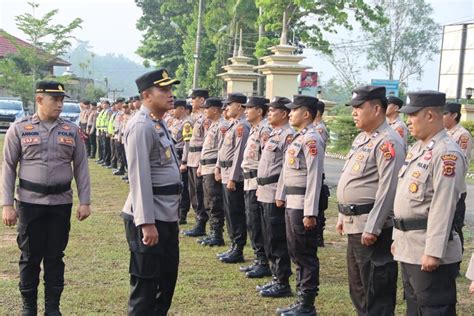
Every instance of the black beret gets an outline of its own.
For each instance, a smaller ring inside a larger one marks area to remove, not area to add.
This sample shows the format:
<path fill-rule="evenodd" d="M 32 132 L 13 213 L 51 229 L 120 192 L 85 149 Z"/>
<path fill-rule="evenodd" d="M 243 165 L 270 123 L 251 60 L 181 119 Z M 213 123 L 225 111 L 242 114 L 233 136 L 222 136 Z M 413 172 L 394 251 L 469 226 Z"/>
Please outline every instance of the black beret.
<path fill-rule="evenodd" d="M 140 100 L 140 96 L 139 95 L 132 97 L 133 99 L 133 101 L 139 101 Z"/>
<path fill-rule="evenodd" d="M 222 104 L 222 99 L 218 98 L 211 97 L 213 98 L 207 98 L 202 108 L 209 108 L 213 106 L 216 107 L 222 108 L 223 102 Z"/>
<path fill-rule="evenodd" d="M 182 107 L 186 107 L 187 103 L 186 100 L 181 99 L 178 99 L 174 100 L 174 108 L 176 108 L 180 106 Z"/>
<path fill-rule="evenodd" d="M 234 102 L 242 104 L 245 104 L 247 101 L 247 96 L 241 93 L 229 93 L 227 97 L 223 102 L 227 104 Z"/>
<path fill-rule="evenodd" d="M 304 106 L 310 108 L 315 107 L 313 108 L 317 108 L 317 105 L 319 100 L 315 97 L 304 95 L 294 95 L 293 100 L 292 102 L 285 105 L 288 109 L 295 109 Z"/>
<path fill-rule="evenodd" d="M 92 102 L 91 103 L 92 106 L 97 106 L 97 102 L 94 101 Z"/>
<path fill-rule="evenodd" d="M 398 106 L 400 108 L 402 107 L 404 103 L 400 98 L 393 96 L 387 98 L 387 103 L 390 104 L 394 104 Z"/>
<path fill-rule="evenodd" d="M 53 81 L 39 81 L 38 83 L 37 81 L 35 93 L 45 93 L 54 96 L 62 96 L 70 98 L 69 97 L 69 96 L 65 94 L 65 89 L 63 84 L 59 82 Z"/>
<path fill-rule="evenodd" d="M 446 97 L 445 93 L 440 92 L 431 90 L 423 90 L 425 91 L 409 92 L 407 98 L 407 105 L 400 109 L 401 113 L 411 114 L 419 111 L 425 107 L 440 106 L 444 106 L 446 102 Z"/>
<path fill-rule="evenodd" d="M 259 96 L 252 96 L 248 98 L 247 103 L 243 104 L 244 107 L 255 107 L 266 108 L 268 107 L 267 103 L 268 105 L 269 100 L 263 97 Z"/>
<path fill-rule="evenodd" d="M 193 89 L 191 95 L 188 97 L 191 98 L 202 97 L 206 99 L 209 97 L 209 91 L 207 89 L 203 89 L 197 88 L 199 89 Z"/>
<path fill-rule="evenodd" d="M 275 96 L 272 100 L 268 105 L 270 107 L 282 109 L 287 110 L 289 109 L 284 105 L 291 103 L 291 100 L 285 97 Z"/>
<path fill-rule="evenodd" d="M 135 80 L 139 93 L 149 88 L 154 86 L 163 87 L 175 84 L 179 84 L 180 82 L 179 80 L 170 78 L 166 69 L 161 69 L 149 72 L 142 75 Z"/>
<path fill-rule="evenodd" d="M 460 113 L 461 109 L 461 104 L 457 103 L 449 102 L 444 107 L 444 113 Z"/>
<path fill-rule="evenodd" d="M 118 103 L 125 102 L 125 98 L 121 97 L 116 99 L 116 103 Z"/>
<path fill-rule="evenodd" d="M 386 102 L 386 88 L 382 86 L 367 86 L 362 86 L 352 91 L 352 99 L 345 106 L 352 106 L 356 107 L 362 105 L 364 102 L 372 100 L 381 100 Z"/>

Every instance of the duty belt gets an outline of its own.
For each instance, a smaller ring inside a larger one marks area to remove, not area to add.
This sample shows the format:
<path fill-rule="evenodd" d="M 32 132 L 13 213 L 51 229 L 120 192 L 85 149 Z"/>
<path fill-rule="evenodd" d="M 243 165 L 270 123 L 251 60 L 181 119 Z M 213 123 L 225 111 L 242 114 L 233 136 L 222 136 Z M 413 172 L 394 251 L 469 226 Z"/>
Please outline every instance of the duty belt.
<path fill-rule="evenodd" d="M 189 152 L 200 152 L 202 149 L 202 147 L 189 147 Z"/>
<path fill-rule="evenodd" d="M 232 167 L 233 163 L 233 161 L 219 161 L 219 165 L 220 167 L 225 168 Z"/>
<path fill-rule="evenodd" d="M 394 228 L 395 228 L 402 231 L 421 230 L 426 230 L 427 226 L 427 218 L 404 218 L 406 219 L 398 218 L 394 218 L 393 220 Z"/>
<path fill-rule="evenodd" d="M 348 204 L 350 205 L 338 204 L 339 213 L 340 213 L 347 216 L 354 216 L 366 214 L 370 213 L 374 205 L 373 203 L 369 204 L 361 205 Z"/>
<path fill-rule="evenodd" d="M 183 186 L 180 182 L 179 184 L 166 185 L 166 186 L 153 187 L 153 194 L 156 195 L 178 195 L 182 193 Z"/>
<path fill-rule="evenodd" d="M 257 181 L 258 185 L 269 185 L 267 184 L 277 183 L 279 179 L 279 175 L 274 175 L 269 177 L 263 178 L 257 178 Z"/>
<path fill-rule="evenodd" d="M 217 162 L 217 158 L 212 158 L 214 159 L 202 159 L 200 160 L 200 164 L 203 165 L 215 164 Z"/>
<path fill-rule="evenodd" d="M 288 186 L 290 187 L 286 187 L 286 194 L 289 195 L 305 195 L 306 191 L 306 188 L 304 187 L 298 187 Z"/>
<path fill-rule="evenodd" d="M 249 179 L 256 178 L 257 176 L 257 170 L 250 170 L 247 172 L 243 172 L 244 179 Z"/>
<path fill-rule="evenodd" d="M 47 185 L 31 182 L 20 178 L 19 183 L 20 187 L 27 190 L 46 195 L 55 194 L 60 194 L 69 191 L 71 188 L 71 182 L 66 183 L 62 184 L 51 185 Z"/>

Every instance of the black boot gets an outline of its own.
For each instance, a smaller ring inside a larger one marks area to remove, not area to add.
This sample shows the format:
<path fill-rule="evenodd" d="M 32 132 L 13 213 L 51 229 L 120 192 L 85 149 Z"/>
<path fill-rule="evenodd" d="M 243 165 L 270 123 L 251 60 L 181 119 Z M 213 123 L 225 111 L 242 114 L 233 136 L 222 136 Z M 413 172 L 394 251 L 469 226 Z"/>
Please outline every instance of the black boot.
<path fill-rule="evenodd" d="M 277 283 L 277 280 L 274 276 L 271 281 L 265 284 L 261 285 L 257 285 L 256 288 L 257 292 L 259 292 L 263 290 L 267 289 L 271 287 L 276 283 Z"/>
<path fill-rule="evenodd" d="M 271 298 L 287 297 L 292 296 L 291 288 L 288 282 L 288 281 L 284 282 L 276 282 L 275 284 L 268 288 L 264 289 L 260 291 L 260 295 L 263 297 L 273 297 Z"/>
<path fill-rule="evenodd" d="M 221 246 L 225 245 L 223 237 L 223 233 L 222 228 L 214 228 L 214 230 L 209 239 L 206 240 L 201 243 L 202 245 L 207 246 L 213 247 L 216 246 Z"/>
<path fill-rule="evenodd" d="M 229 253 L 233 251 L 236 246 L 235 244 L 232 244 L 230 248 L 226 251 L 221 253 L 217 253 L 216 256 L 219 260 L 222 257 L 224 257 L 228 255 Z"/>
<path fill-rule="evenodd" d="M 117 169 L 119 170 L 115 170 L 113 173 L 113 175 L 117 176 L 121 176 L 125 174 L 125 171 L 122 169 Z"/>
<path fill-rule="evenodd" d="M 202 244 L 206 242 L 212 238 L 212 233 L 213 235 L 212 231 L 211 234 L 207 235 L 204 236 L 197 239 L 196 240 L 197 243 Z"/>
<path fill-rule="evenodd" d="M 233 263 L 244 262 L 243 251 L 243 246 L 241 245 L 236 245 L 236 246 L 233 251 L 232 251 L 227 255 L 219 258 L 220 261 L 226 263 Z"/>
<path fill-rule="evenodd" d="M 62 294 L 63 288 L 61 287 L 53 287 L 51 288 L 45 288 L 45 316 L 60 316 L 62 315 L 59 308 L 60 302 L 61 292 Z"/>
<path fill-rule="evenodd" d="M 259 265 L 259 261 L 258 260 L 254 260 L 252 263 L 252 264 L 245 266 L 240 266 L 239 269 L 240 272 L 248 272 L 254 269 Z"/>
<path fill-rule="evenodd" d="M 315 316 L 317 315 L 316 310 L 314 305 L 315 297 L 314 295 L 303 294 L 300 303 L 295 305 L 293 308 L 285 312 L 280 313 L 279 315 L 284 316 Z"/>
<path fill-rule="evenodd" d="M 198 220 L 195 225 L 191 230 L 186 230 L 182 233 L 186 236 L 193 237 L 198 237 L 206 235 L 205 226 L 206 228 L 206 223 L 207 222 Z"/>
<path fill-rule="evenodd" d="M 23 304 L 23 307 L 21 315 L 24 316 L 36 316 L 37 314 L 37 289 L 32 289 L 30 290 L 20 290 Z"/>
<path fill-rule="evenodd" d="M 271 276 L 272 274 L 268 264 L 265 264 L 259 263 L 255 268 L 250 271 L 246 272 L 246 276 L 249 278 L 262 278 L 267 276 Z"/>
<path fill-rule="evenodd" d="M 292 304 L 289 306 L 284 307 L 280 307 L 276 309 L 276 314 L 278 315 L 282 315 L 282 314 L 290 311 L 297 307 L 298 305 L 302 303 L 302 298 L 301 294 L 300 294 L 297 289 L 297 295 L 296 302 Z"/>

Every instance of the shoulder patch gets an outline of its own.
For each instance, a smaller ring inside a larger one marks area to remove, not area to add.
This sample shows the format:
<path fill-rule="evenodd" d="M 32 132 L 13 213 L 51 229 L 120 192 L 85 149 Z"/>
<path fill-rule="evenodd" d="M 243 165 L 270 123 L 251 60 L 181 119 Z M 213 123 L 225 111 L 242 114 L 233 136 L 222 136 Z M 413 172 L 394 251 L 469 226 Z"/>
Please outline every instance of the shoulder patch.
<path fill-rule="evenodd" d="M 316 156 L 318 152 L 317 149 L 317 142 L 314 140 L 311 139 L 306 142 L 306 145 L 308 149 L 309 154 L 312 156 Z"/>
<path fill-rule="evenodd" d="M 462 150 L 463 149 L 467 149 L 467 148 L 469 141 L 469 136 L 465 135 L 462 135 L 459 140 L 459 144 Z"/>
<path fill-rule="evenodd" d="M 396 130 L 401 137 L 404 138 L 404 129 L 401 127 L 397 127 Z"/>
<path fill-rule="evenodd" d="M 455 170 L 456 160 L 459 158 L 454 154 L 444 154 L 446 155 L 442 155 L 441 158 L 443 161 L 443 175 L 447 177 L 453 177 L 455 174 Z"/>
<path fill-rule="evenodd" d="M 378 148 L 382 151 L 384 159 L 386 160 L 390 160 L 395 157 L 395 149 L 393 145 L 390 141 L 386 141 Z"/>

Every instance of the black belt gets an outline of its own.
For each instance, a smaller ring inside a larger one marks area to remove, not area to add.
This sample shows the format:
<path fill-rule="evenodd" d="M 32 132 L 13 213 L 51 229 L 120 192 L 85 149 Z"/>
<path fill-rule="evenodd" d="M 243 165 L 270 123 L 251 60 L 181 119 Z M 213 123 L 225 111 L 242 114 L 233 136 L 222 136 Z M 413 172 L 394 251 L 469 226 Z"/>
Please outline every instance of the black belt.
<path fill-rule="evenodd" d="M 393 220 L 394 228 L 395 228 L 402 231 L 421 230 L 426 230 L 427 226 L 427 218 L 408 218 L 404 219 L 400 218 L 394 218 Z"/>
<path fill-rule="evenodd" d="M 266 185 L 274 183 L 277 183 L 280 175 L 274 175 L 269 177 L 263 178 L 257 178 L 257 181 L 258 185 Z"/>
<path fill-rule="evenodd" d="M 19 182 L 20 187 L 27 190 L 46 195 L 55 194 L 60 194 L 69 191 L 71 188 L 71 182 L 65 183 L 63 184 L 49 185 L 40 184 L 32 182 L 22 179 L 20 179 Z"/>
<path fill-rule="evenodd" d="M 304 187 L 297 187 L 289 186 L 291 187 L 286 187 L 286 194 L 289 195 L 305 195 L 306 191 L 306 188 Z"/>
<path fill-rule="evenodd" d="M 202 149 L 202 147 L 189 147 L 189 152 L 200 152 Z"/>
<path fill-rule="evenodd" d="M 370 213 L 374 205 L 372 202 L 371 204 L 359 205 L 352 205 L 354 204 L 346 205 L 340 204 L 338 205 L 339 213 L 340 213 L 347 216 L 354 216 L 366 214 Z"/>
<path fill-rule="evenodd" d="M 244 179 L 249 179 L 256 178 L 257 176 L 257 170 L 251 170 L 248 172 L 243 172 Z"/>
<path fill-rule="evenodd" d="M 214 159 L 202 159 L 200 160 L 200 164 L 203 165 L 215 164 L 217 162 L 217 158 L 212 158 Z"/>
<path fill-rule="evenodd" d="M 166 185 L 166 186 L 153 187 L 153 194 L 156 195 L 178 195 L 182 193 L 183 186 L 180 182 L 179 184 Z"/>
<path fill-rule="evenodd" d="M 233 163 L 233 161 L 219 161 L 219 165 L 220 167 L 225 168 L 232 167 Z"/>

